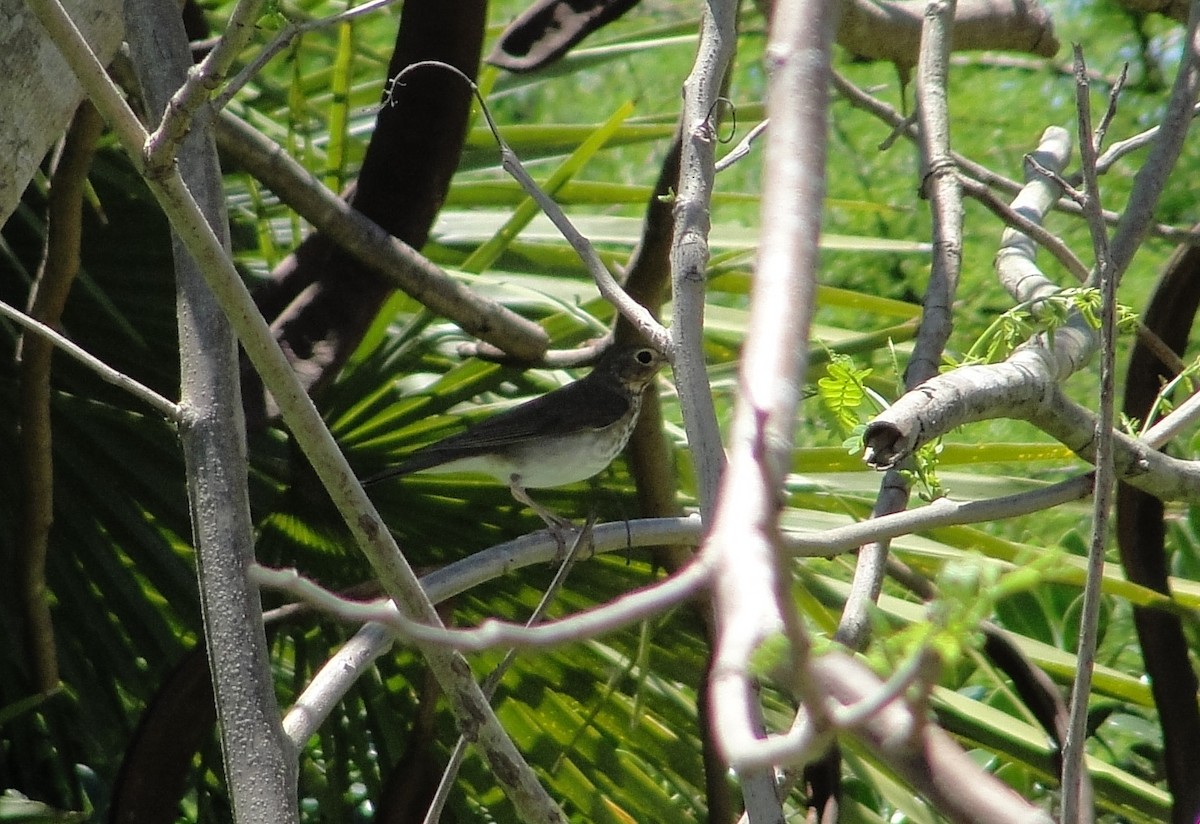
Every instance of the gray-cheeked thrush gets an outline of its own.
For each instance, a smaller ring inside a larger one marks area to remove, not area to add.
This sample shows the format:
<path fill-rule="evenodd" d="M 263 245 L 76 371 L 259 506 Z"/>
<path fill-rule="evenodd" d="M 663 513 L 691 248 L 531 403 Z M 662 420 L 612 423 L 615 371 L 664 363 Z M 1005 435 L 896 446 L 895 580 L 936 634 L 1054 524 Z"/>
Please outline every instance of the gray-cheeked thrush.
<path fill-rule="evenodd" d="M 640 413 L 643 391 L 666 361 L 654 348 L 636 345 L 609 347 L 587 376 L 487 419 L 463 431 L 415 451 L 404 462 L 366 479 L 366 484 L 418 472 L 475 472 L 488 474 L 509 485 L 515 497 L 546 518 L 548 514 L 524 494 L 523 489 L 555 487 L 587 479 L 605 469 L 626 445 Z"/>

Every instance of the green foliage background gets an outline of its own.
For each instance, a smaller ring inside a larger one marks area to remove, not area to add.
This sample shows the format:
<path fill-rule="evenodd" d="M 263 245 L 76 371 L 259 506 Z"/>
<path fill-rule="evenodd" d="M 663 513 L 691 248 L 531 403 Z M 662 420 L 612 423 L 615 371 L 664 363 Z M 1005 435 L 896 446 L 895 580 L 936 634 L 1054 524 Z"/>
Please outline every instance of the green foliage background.
<path fill-rule="evenodd" d="M 55 373 L 56 518 L 50 573 L 64 686 L 55 695 L 30 696 L 19 650 L 18 582 L 0 575 L 0 784 L 53 807 L 100 819 L 139 719 L 163 681 L 200 641 L 182 465 L 171 426 L 62 357 Z M 835 99 L 817 341 L 784 520 L 792 528 L 815 531 L 867 514 L 879 480 L 842 446 L 850 429 L 896 395 L 928 268 L 929 220 L 912 145 L 879 151 L 886 127 Z M 499 715 L 575 821 L 704 820 L 706 807 L 695 704 L 706 655 L 693 613 L 684 609 L 643 626 L 548 654 L 523 655 L 497 695 Z M 888 671 L 934 631 L 953 661 L 934 696 L 938 717 L 987 768 L 1040 804 L 1054 798 L 1049 746 L 1005 683 L 977 652 L 972 621 L 989 614 L 1019 636 L 1022 649 L 1065 687 L 1072 677 L 1088 509 L 1075 504 L 1019 522 L 941 529 L 894 543 L 898 555 L 920 571 L 968 582 L 931 626 L 926 606 L 890 587 L 880 604 L 872 662 Z M 671 134 L 695 45 L 696 13 L 691 5 L 649 0 L 546 73 L 513 78 L 488 67 L 479 80 L 509 142 L 540 179 L 562 175 L 555 197 L 612 262 L 623 264 L 639 235 L 640 219 Z M 336 384 L 319 400 L 331 428 L 363 475 L 461 422 L 568 380 L 565 373 L 523 373 L 456 356 L 463 333 L 396 294 Z M 174 300 L 164 223 L 124 159 L 110 148 L 96 162 L 81 278 L 63 325 L 88 350 L 172 398 L 178 393 Z M 500 170 L 492 139 L 477 116 L 459 173 L 425 253 L 478 289 L 542 323 L 559 346 L 596 336 L 613 318 L 566 244 L 536 217 L 516 239 L 493 246 L 484 266 L 472 260 L 524 198 Z M 233 103 L 234 110 L 284 145 L 336 191 L 355 176 L 382 86 L 397 13 L 391 10 L 301 38 Z M 428 696 L 418 658 L 402 648 L 379 663 L 302 755 L 302 811 L 306 820 L 370 820 L 395 766 L 414 751 L 442 758 L 455 739 L 452 718 L 436 711 L 433 742 L 413 740 L 418 709 Z M 1160 739 L 1130 620 L 1130 605 L 1154 600 L 1109 571 L 1090 747 L 1100 803 L 1109 821 L 1161 822 L 1168 804 L 1156 766 Z M 1073 81 L 1057 65 L 1004 66 L 982 55 L 956 57 L 951 92 L 955 148 L 1011 178 L 1048 124 L 1073 127 Z M 416 567 L 438 566 L 539 526 L 492 483 L 415 477 L 372 493 Z M 323 499 L 293 481 L 292 454 L 282 432 L 270 431 L 252 442 L 252 490 L 261 561 L 299 567 L 332 587 L 369 577 Z M 745 330 L 758 212 L 758 151 L 717 178 L 706 346 L 722 423 L 731 413 L 737 350 Z M 1178 52 L 1179 28 L 1155 19 L 1135 20 L 1106 2 L 1055 2 L 1058 38 L 1084 43 L 1092 70 L 1109 79 L 1131 60 L 1131 82 L 1109 134 L 1122 138 L 1156 123 Z M 997 422 L 971 426 L 949 437 L 937 459 L 937 480 L 955 498 L 989 497 L 1037 487 L 1085 467 L 1024 424 Z M 307 230 L 270 192 L 235 170 L 226 179 L 238 263 L 251 284 L 264 277 Z M 990 273 L 1001 227 L 987 211 L 968 203 L 961 293 L 950 355 L 960 358 L 1009 302 Z M 938 817 L 866 751 L 846 751 L 847 821 L 938 821 Z M 349 630 L 309 615 L 272 625 L 279 692 L 285 706 Z M 22 306 L 41 251 L 44 198 L 39 181 L 2 235 L 0 297 Z M 763 21 L 748 10 L 741 29 L 724 152 L 763 115 Z M 634 552 L 581 565 L 557 605 L 558 615 L 594 604 L 655 579 L 650 556 Z M 494 582 L 452 604 L 455 621 L 523 620 L 552 573 L 533 568 Z M 796 599 L 817 634 L 831 633 L 847 589 L 852 558 L 798 561 Z M 565 514 L 618 519 L 635 509 L 628 474 L 619 463 L 596 482 L 547 493 L 544 502 Z M 457 821 L 511 820 L 512 812 L 478 760 L 470 757 L 451 803 Z M 181 820 L 216 820 L 226 815 L 216 747 L 210 744 L 195 765 Z M 1195 512 L 1179 509 L 1171 533 L 1180 604 L 1200 606 Z M 0 454 L 15 454 L 14 326 L 0 324 Z M 1159 220 L 1187 226 L 1200 218 L 1190 185 L 1200 157 L 1190 144 L 1159 210 Z M 911 109 L 911 94 L 889 66 L 859 63 L 840 53 L 837 68 L 899 109 Z M 1138 309 L 1172 246 L 1151 238 L 1126 279 L 1120 300 Z M 18 555 L 19 476 L 0 473 L 0 558 L 9 569 Z M 660 384 L 685 505 L 694 503 L 694 483 L 669 378 Z M 1136 155 L 1102 180 L 1106 205 L 1119 209 L 1136 169 Z M 1088 248 L 1086 227 L 1057 214 L 1047 224 L 1080 251 Z M 322 17 L 343 6 L 307 0 L 278 7 L 288 17 Z M 773 724 L 786 725 L 789 709 L 782 696 L 770 696 Z M 520 4 L 495 3 L 493 37 Z M 212 1 L 206 11 L 219 22 L 232 6 Z M 1069 275 L 1044 259 L 1047 273 L 1070 286 Z M 1076 378 L 1081 398 L 1094 388 L 1094 377 Z M 483 674 L 499 659 L 494 653 L 474 661 Z M 1095 84 L 1097 108 L 1109 88 Z"/>

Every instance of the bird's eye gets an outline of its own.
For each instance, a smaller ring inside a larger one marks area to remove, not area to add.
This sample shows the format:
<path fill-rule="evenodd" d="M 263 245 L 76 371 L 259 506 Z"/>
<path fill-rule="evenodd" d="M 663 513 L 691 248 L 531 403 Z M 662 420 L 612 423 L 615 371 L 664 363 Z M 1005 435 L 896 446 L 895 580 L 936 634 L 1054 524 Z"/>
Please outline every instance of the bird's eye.
<path fill-rule="evenodd" d="M 635 357 L 638 362 L 643 365 L 648 365 L 652 363 L 654 359 L 654 352 L 649 349 L 640 349 L 635 353 Z"/>

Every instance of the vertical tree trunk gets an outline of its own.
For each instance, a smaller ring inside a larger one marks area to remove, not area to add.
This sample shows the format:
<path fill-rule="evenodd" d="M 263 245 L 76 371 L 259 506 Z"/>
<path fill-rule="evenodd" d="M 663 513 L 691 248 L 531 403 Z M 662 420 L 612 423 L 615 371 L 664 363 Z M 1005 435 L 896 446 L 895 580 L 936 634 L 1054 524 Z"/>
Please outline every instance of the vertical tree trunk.
<path fill-rule="evenodd" d="M 296 761 L 283 734 L 273 688 L 258 590 L 249 583 L 246 570 L 253 559 L 252 527 L 247 490 L 246 451 L 234 334 L 191 257 L 176 236 L 174 242 L 182 383 L 181 400 L 185 417 L 180 436 L 186 465 L 202 607 L 227 782 L 236 821 L 296 822 Z M 128 0 L 126 7 L 127 35 L 149 112 L 158 118 L 171 94 L 182 84 L 192 63 L 186 36 L 176 7 L 142 0 Z M 229 242 L 221 178 L 210 130 L 197 126 L 179 147 L 178 164 L 183 178 L 227 249 Z"/>

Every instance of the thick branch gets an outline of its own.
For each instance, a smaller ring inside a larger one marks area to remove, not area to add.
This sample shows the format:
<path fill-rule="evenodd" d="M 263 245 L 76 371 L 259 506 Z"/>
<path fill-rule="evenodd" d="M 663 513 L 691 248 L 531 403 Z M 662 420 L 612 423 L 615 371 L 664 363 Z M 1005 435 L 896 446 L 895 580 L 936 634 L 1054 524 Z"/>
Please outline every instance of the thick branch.
<path fill-rule="evenodd" d="M 704 360 L 703 342 L 705 278 L 709 258 L 708 235 L 711 226 L 710 205 L 715 173 L 715 121 L 720 89 L 736 43 L 735 21 L 736 3 L 729 0 L 712 0 L 703 16 L 696 60 L 684 86 L 684 104 L 680 127 L 681 146 L 678 194 L 675 203 L 671 261 L 674 308 L 672 332 L 674 353 L 673 370 L 680 398 L 680 405 L 696 471 L 702 516 L 711 516 L 725 459 Z"/>
<path fill-rule="evenodd" d="M 231 325 L 206 284 L 197 261 L 173 230 L 182 389 L 180 439 L 185 462 L 202 614 L 227 784 L 236 820 L 267 817 L 282 824 L 297 821 L 297 760 L 283 734 L 259 596 L 246 574 L 254 556 L 254 529 L 249 505 L 247 451 L 240 399 L 236 343 Z M 149 113 L 164 112 L 172 95 L 184 81 L 193 63 L 182 21 L 174 6 L 139 0 L 129 0 L 126 7 L 129 47 Z M 196 199 L 195 229 L 203 227 L 225 255 L 230 249 L 223 183 L 210 128 L 199 126 L 170 148 L 175 175 Z"/>
<path fill-rule="evenodd" d="M 771 74 L 768 103 L 772 126 L 767 132 L 760 253 L 753 286 L 749 325 L 739 369 L 739 393 L 730 440 L 730 458 L 703 555 L 715 564 L 713 587 L 720 634 L 712 676 L 713 719 L 722 751 L 741 773 L 762 770 L 762 761 L 749 762 L 765 745 L 758 721 L 757 694 L 749 671 L 750 659 L 768 637 L 783 630 L 790 654 L 783 667 L 812 721 L 816 745 L 829 730 L 823 697 L 816 692 L 808 673 L 808 639 L 791 602 L 787 569 L 778 536 L 778 500 L 790 462 L 794 419 L 807 361 L 809 330 L 813 311 L 822 203 L 825 187 L 828 104 L 827 94 L 836 5 L 818 0 L 778 5 L 766 54 Z"/>
<path fill-rule="evenodd" d="M 1049 13 L 1035 0 L 1004 2 L 993 0 L 968 0 L 957 5 L 952 34 L 955 51 L 995 50 L 1018 51 L 1053 58 L 1059 47 Z M 845 0 L 837 36 L 838 43 L 856 56 L 893 62 L 902 68 L 910 68 L 917 63 L 925 3 L 863 0 Z"/>
<path fill-rule="evenodd" d="M 1038 147 L 1029 157 L 1031 162 L 1025 164 L 1025 185 L 1011 204 L 1011 209 L 1039 227 L 1047 213 L 1061 195 L 1061 186 L 1047 175 L 1038 173 L 1032 164 L 1059 175 L 1063 173 L 1071 156 L 1071 138 L 1069 133 L 1060 127 L 1050 127 L 1044 132 Z M 1028 233 L 1010 228 L 1003 232 L 994 263 L 997 276 L 1001 284 L 1018 303 L 1027 303 L 1057 292 L 1061 289 L 1042 273 L 1036 262 L 1037 247 Z"/>
<path fill-rule="evenodd" d="M 24 0 L 0 0 L 0 19 L 3 23 L 3 47 L 0 51 L 0 73 L 10 81 L 0 84 L 0 156 L 5 159 L 0 165 L 0 227 L 6 223 L 50 146 L 61 136 L 83 96 L 83 91 L 52 41 L 48 39 Z M 118 0 L 74 0 L 67 4 L 82 34 L 104 65 L 112 59 L 123 39 L 123 23 Z"/>
<path fill-rule="evenodd" d="M 1027 420 L 1062 443 L 1089 463 L 1095 459 L 1095 414 L 1067 399 L 1060 391 L 1057 379 L 1038 365 L 1040 357 L 1034 349 L 1025 346 L 1004 364 L 963 368 L 927 381 L 869 424 L 864 437 L 867 463 L 878 468 L 888 467 L 927 442 L 969 422 L 1005 417 Z M 1117 432 L 1114 441 L 1114 465 L 1118 479 L 1164 500 L 1200 502 L 1200 462 L 1175 459 L 1155 451 L 1151 445 Z"/>

